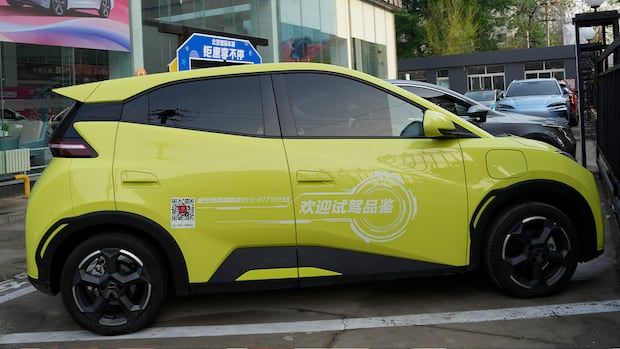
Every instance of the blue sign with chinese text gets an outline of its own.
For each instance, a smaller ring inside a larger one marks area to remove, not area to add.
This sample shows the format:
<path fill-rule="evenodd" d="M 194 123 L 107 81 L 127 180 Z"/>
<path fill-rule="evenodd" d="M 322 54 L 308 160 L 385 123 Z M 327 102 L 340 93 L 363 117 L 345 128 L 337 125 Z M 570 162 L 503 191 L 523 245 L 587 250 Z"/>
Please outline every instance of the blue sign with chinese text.
<path fill-rule="evenodd" d="M 204 34 L 194 33 L 177 50 L 177 62 L 179 71 L 187 70 L 191 70 L 191 60 L 197 60 L 236 63 L 254 64 L 258 64 L 262 63 L 262 58 L 256 49 L 248 40 L 231 38 Z"/>

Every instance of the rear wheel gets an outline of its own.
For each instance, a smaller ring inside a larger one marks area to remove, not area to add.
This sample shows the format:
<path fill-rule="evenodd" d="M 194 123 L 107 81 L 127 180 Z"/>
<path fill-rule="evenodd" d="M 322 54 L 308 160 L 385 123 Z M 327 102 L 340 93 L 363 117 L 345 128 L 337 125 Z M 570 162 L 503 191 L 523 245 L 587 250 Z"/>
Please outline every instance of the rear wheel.
<path fill-rule="evenodd" d="M 142 241 L 130 235 L 115 233 L 106 233 L 92 238 L 77 246 L 69 256 L 64 266 L 61 279 L 61 292 L 65 306 L 74 319 L 83 327 L 93 332 L 104 335 L 116 335 L 134 332 L 149 325 L 154 319 L 158 309 L 165 295 L 165 281 L 160 260 L 154 249 Z"/>
<path fill-rule="evenodd" d="M 108 18 L 110 14 L 111 7 L 111 3 L 110 0 L 101 0 L 101 2 L 100 7 L 98 12 L 100 17 L 104 18 Z"/>
<path fill-rule="evenodd" d="M 572 221 L 562 212 L 553 206 L 538 202 L 528 202 L 506 210 L 495 220 L 490 229 L 485 250 L 485 262 L 488 274 L 495 284 L 511 295 L 518 297 L 529 297 L 549 295 L 558 292 L 568 284 L 576 268 L 579 254 L 576 233 Z"/>

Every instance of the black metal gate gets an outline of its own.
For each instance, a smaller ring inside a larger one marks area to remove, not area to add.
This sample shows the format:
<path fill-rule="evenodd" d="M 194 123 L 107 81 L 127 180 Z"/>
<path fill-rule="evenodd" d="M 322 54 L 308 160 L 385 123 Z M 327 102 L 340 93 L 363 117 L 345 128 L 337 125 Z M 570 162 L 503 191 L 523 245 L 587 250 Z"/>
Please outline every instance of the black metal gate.
<path fill-rule="evenodd" d="M 620 210 L 620 37 L 617 37 L 613 43 L 603 52 L 597 61 L 596 90 L 597 130 L 597 142 L 599 162 L 600 169 L 608 188 L 612 191 L 613 195 L 614 206 L 616 210 Z"/>

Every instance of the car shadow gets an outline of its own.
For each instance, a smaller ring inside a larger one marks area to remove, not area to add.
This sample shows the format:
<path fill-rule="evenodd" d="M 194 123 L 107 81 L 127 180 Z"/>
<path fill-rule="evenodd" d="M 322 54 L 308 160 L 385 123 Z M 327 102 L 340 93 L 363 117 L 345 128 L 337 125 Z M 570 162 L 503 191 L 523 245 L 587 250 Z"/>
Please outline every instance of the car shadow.
<path fill-rule="evenodd" d="M 78 18 L 83 17 L 100 17 L 96 14 L 89 13 L 87 12 L 83 12 L 83 10 L 68 10 L 65 15 L 61 16 L 56 16 L 49 10 L 40 7 L 34 6 L 31 7 L 26 5 L 20 8 L 7 5 L 3 5 L 5 6 L 0 6 L 0 16 L 16 16 L 51 17 L 61 18 L 74 17 Z"/>

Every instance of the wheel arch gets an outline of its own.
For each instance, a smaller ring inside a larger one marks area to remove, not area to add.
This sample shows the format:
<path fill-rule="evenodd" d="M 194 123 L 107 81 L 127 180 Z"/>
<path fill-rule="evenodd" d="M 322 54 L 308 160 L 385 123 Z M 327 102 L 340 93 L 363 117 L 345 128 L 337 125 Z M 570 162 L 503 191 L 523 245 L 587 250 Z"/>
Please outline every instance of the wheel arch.
<path fill-rule="evenodd" d="M 489 225 L 498 214 L 510 206 L 526 201 L 536 201 L 548 204 L 558 208 L 568 216 L 575 225 L 579 241 L 580 249 L 579 261 L 587 261 L 597 256 L 597 244 L 596 223 L 591 209 L 586 200 L 579 192 L 567 185 L 559 182 L 548 180 L 533 180 L 515 184 L 508 187 L 491 191 L 481 201 L 474 212 L 470 225 L 470 235 L 471 239 L 470 252 L 470 268 L 477 268 L 481 265 L 483 256 L 483 247 L 487 237 Z"/>
<path fill-rule="evenodd" d="M 132 234 L 157 248 L 160 254 L 164 259 L 172 290 L 177 295 L 189 295 L 189 284 L 187 268 L 183 255 L 177 243 L 165 229 L 155 222 L 147 218 L 127 212 L 103 211 L 60 220 L 49 229 L 40 240 L 35 256 L 39 274 L 38 280 L 49 293 L 56 294 L 60 289 L 60 276 L 64 262 L 73 248 L 85 240 L 103 232 L 107 229 L 115 229 Z M 52 237 L 52 233 L 63 225 L 67 225 Z M 83 233 L 87 230 L 92 230 L 92 233 Z"/>

